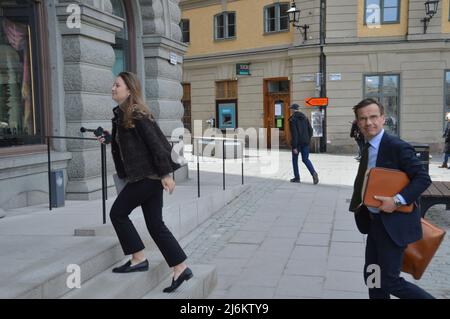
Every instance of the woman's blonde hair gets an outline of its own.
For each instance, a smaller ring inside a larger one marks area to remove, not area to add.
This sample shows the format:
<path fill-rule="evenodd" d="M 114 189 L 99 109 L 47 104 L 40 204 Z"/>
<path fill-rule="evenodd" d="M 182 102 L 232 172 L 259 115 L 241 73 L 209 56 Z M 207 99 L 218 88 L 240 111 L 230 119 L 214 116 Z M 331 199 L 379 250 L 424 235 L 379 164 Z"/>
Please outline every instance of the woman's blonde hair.
<path fill-rule="evenodd" d="M 133 120 L 137 116 L 140 118 L 147 118 L 154 119 L 148 107 L 145 103 L 143 99 L 142 94 L 141 85 L 139 80 L 135 74 L 131 72 L 122 72 L 117 75 L 122 79 L 129 90 L 130 94 L 126 100 L 120 105 L 120 107 L 124 113 L 123 124 L 124 127 L 129 129 L 134 127 Z"/>

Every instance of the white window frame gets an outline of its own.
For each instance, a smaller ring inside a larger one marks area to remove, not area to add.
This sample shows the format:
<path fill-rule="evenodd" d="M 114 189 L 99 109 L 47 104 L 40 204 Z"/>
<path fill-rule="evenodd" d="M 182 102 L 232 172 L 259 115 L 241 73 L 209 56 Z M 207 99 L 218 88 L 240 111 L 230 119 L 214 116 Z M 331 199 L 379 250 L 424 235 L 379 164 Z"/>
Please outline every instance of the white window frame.
<path fill-rule="evenodd" d="M 289 3 L 285 2 L 287 3 L 277 3 L 269 5 L 264 7 L 264 32 L 267 33 L 273 33 L 289 31 L 290 27 L 289 22 L 289 16 L 287 15 L 288 18 L 287 29 L 280 29 L 281 15 L 281 5 L 287 5 L 289 10 Z M 268 10 L 274 7 L 275 9 L 275 30 L 271 31 L 270 29 L 269 31 L 269 19 Z"/>
<path fill-rule="evenodd" d="M 236 39 L 237 29 L 236 12 L 234 11 L 226 11 L 218 14 L 214 16 L 214 39 L 217 40 Z M 218 37 L 218 30 L 217 19 L 221 16 L 223 16 L 224 22 L 224 26 L 223 24 L 224 30 L 224 37 Z M 228 19 L 230 14 L 234 14 L 234 34 L 233 36 L 229 36 L 228 32 L 229 26 Z"/>

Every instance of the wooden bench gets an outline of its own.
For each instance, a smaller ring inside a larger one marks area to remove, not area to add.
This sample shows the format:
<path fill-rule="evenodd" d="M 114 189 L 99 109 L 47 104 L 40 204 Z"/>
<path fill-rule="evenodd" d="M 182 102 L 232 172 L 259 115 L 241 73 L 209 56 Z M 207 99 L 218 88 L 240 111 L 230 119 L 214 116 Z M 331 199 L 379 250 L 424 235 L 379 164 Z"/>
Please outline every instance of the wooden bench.
<path fill-rule="evenodd" d="M 426 191 L 422 193 L 420 201 L 420 208 L 422 217 L 424 217 L 426 213 L 429 208 L 436 204 L 445 204 L 448 211 L 450 208 L 450 182 L 434 181 L 429 187 Z"/>

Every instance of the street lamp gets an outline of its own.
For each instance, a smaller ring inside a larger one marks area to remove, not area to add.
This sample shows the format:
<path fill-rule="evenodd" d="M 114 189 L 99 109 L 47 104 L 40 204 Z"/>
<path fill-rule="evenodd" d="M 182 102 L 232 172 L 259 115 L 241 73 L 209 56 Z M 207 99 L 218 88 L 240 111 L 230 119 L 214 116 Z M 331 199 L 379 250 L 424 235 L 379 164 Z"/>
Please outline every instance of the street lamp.
<path fill-rule="evenodd" d="M 429 22 L 432 18 L 437 12 L 438 8 L 439 0 L 430 0 L 423 3 L 425 4 L 426 14 L 427 16 L 422 19 L 421 22 L 423 22 L 424 26 L 424 34 L 426 33 L 428 25 Z"/>
<path fill-rule="evenodd" d="M 303 36 L 303 40 L 306 41 L 307 39 L 307 30 L 309 29 L 309 25 L 306 24 L 302 25 L 299 24 L 300 14 L 301 10 L 297 8 L 294 0 L 291 5 L 291 7 L 287 12 L 289 16 L 289 22 L 293 24 L 292 25 L 298 29 Z M 302 28 L 303 32 L 300 30 Z"/>

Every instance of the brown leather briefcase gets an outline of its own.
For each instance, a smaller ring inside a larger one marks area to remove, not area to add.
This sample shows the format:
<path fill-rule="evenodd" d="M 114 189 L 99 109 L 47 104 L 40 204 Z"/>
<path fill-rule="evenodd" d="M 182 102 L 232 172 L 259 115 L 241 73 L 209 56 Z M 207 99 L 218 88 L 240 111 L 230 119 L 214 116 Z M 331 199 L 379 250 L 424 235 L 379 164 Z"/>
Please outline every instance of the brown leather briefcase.
<path fill-rule="evenodd" d="M 399 170 L 375 167 L 366 171 L 366 173 L 362 191 L 363 197 L 363 202 L 365 206 L 370 207 L 377 208 L 381 205 L 381 201 L 374 199 L 374 195 L 381 196 L 392 197 L 400 192 L 403 188 L 409 184 L 409 179 L 406 173 Z M 409 205 L 403 205 L 395 210 L 399 212 L 409 213 L 413 211 L 414 203 Z"/>
<path fill-rule="evenodd" d="M 415 280 L 419 280 L 422 276 L 426 268 L 435 254 L 441 243 L 444 237 L 446 232 L 443 230 L 422 218 L 421 220 L 423 235 L 422 239 L 408 245 L 406 249 L 405 248 L 402 271 L 411 274 Z"/>

